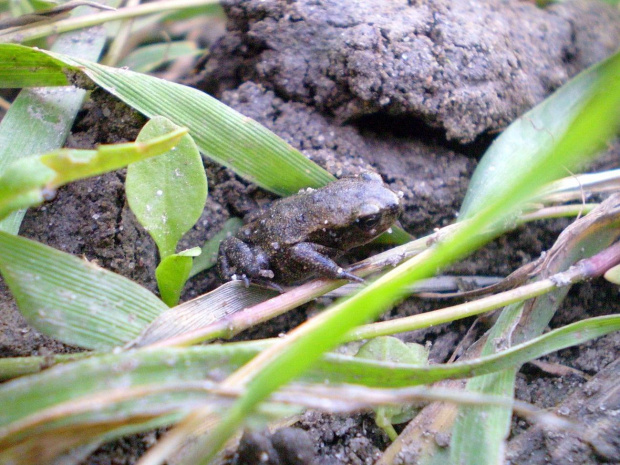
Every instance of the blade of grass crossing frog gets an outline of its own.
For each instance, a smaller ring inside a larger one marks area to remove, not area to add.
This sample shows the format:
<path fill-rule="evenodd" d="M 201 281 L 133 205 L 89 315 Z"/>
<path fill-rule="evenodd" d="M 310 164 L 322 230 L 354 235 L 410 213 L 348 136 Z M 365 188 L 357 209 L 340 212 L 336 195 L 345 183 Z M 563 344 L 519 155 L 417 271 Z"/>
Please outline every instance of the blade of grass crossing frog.
<path fill-rule="evenodd" d="M 130 71 L 106 67 L 89 61 L 70 58 L 55 54 L 54 56 L 68 63 L 81 65 L 85 74 L 102 87 L 148 117 L 163 115 L 178 125 L 188 127 L 192 136 L 203 153 L 214 160 L 232 169 L 241 176 L 258 185 L 281 196 L 293 194 L 303 187 L 319 187 L 335 180 L 331 175 L 270 131 L 250 118 L 244 116 L 201 91 L 164 80 Z"/>
<path fill-rule="evenodd" d="M 72 87 L 25 89 L 21 91 L 0 123 L 0 172 L 9 164 L 18 158 L 55 149 L 63 145 L 75 118 L 84 101 L 85 91 Z M 10 56 L 5 56 L 5 66 L 0 65 L 0 79 L 5 87 L 10 87 L 6 84 L 17 87 L 29 87 L 32 79 L 39 80 L 37 62 L 46 61 L 46 65 L 54 70 L 47 75 L 51 85 L 67 85 L 67 79 L 62 72 L 61 63 L 55 63 L 43 54 L 26 47 L 8 49 Z M 104 28 L 98 27 L 62 34 L 54 43 L 50 50 L 89 60 L 97 60 L 105 43 L 106 36 Z M 14 234 L 18 233 L 25 211 L 15 212 L 0 222 L 0 230 Z M 31 64 L 16 69 L 15 64 L 22 60 L 11 60 L 10 53 L 24 54 L 30 56 Z M 90 8 L 83 8 L 73 14 L 79 15 L 94 10 Z"/>
<path fill-rule="evenodd" d="M 146 289 L 121 276 L 103 269 L 94 264 L 33 241 L 0 232 L 0 271 L 17 301 L 20 311 L 31 324 L 40 331 L 68 344 L 91 349 L 106 350 L 124 344 L 138 335 L 167 306 Z"/>

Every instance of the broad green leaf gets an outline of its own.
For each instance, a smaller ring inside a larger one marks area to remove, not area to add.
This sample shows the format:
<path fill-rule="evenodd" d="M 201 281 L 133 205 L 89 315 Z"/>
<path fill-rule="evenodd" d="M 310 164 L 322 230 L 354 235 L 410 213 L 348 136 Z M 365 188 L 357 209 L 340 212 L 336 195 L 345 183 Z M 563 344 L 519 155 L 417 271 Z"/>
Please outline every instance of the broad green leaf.
<path fill-rule="evenodd" d="M 91 349 L 108 350 L 136 337 L 167 306 L 146 289 L 119 275 L 105 270 L 94 264 L 36 242 L 0 231 L 0 271 L 16 300 L 20 310 L 29 323 L 40 331 L 65 343 Z"/>
<path fill-rule="evenodd" d="M 129 163 L 158 155 L 174 146 L 187 131 L 183 129 L 178 129 L 163 136 L 141 143 L 132 143 L 101 146 L 96 150 L 60 149 L 47 154 L 19 159 L 5 169 L 0 176 L 0 220 L 16 210 L 36 205 L 53 196 L 57 188 L 69 182 L 79 179 L 94 176 L 123 167 Z"/>
<path fill-rule="evenodd" d="M 207 181 L 201 157 L 193 139 L 188 135 L 184 135 L 175 147 L 160 157 L 131 164 L 128 168 L 126 182 L 126 190 L 128 203 L 140 223 L 149 233 L 156 243 L 162 260 L 175 252 L 178 241 L 195 223 L 202 213 L 207 198 Z M 177 125 L 162 117 L 155 117 L 145 125 L 137 139 L 138 143 L 179 129 Z"/>
<path fill-rule="evenodd" d="M 170 255 L 163 259 L 156 269 L 156 277 L 161 297 L 164 302 L 170 307 L 177 304 L 184 286 L 189 276 L 192 267 L 193 257 L 200 255 L 200 248 L 196 247 L 176 254 Z"/>
<path fill-rule="evenodd" d="M 189 41 L 176 41 L 174 42 L 167 42 L 148 45 L 140 47 L 135 49 L 118 64 L 118 67 L 127 67 L 134 71 L 142 73 L 147 73 L 170 61 L 172 61 L 181 57 L 197 55 L 205 52 L 197 48 L 195 42 Z"/>
<path fill-rule="evenodd" d="M 407 344 L 394 337 L 386 336 L 373 339 L 366 343 L 361 347 L 356 355 L 357 358 L 380 361 L 413 365 L 423 366 L 428 364 L 428 351 L 423 345 L 411 343 Z M 391 440 L 395 440 L 398 435 L 392 424 L 402 423 L 410 420 L 419 411 L 419 406 L 411 404 L 394 406 L 383 406 L 375 409 L 375 420 L 378 426 L 383 429 Z"/>

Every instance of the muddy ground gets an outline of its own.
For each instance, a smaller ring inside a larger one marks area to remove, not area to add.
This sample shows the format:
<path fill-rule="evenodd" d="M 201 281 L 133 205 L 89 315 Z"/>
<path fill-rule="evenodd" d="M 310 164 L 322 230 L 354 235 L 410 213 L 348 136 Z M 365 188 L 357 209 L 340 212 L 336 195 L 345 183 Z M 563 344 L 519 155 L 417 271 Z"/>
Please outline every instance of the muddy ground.
<path fill-rule="evenodd" d="M 403 191 L 405 210 L 400 222 L 411 235 L 420 236 L 454 221 L 477 161 L 498 132 L 578 72 L 612 53 L 620 44 L 620 15 L 610 7 L 598 2 L 568 2 L 541 9 L 524 0 L 377 0 L 340 2 L 328 0 L 226 0 L 227 32 L 212 46 L 211 53 L 185 80 L 269 128 L 336 176 L 377 170 L 395 191 Z M 620 422 L 614 414 L 620 407 L 616 386 L 620 335 L 614 334 L 543 358 L 547 365 L 526 364 L 518 376 L 517 397 L 576 419 L 592 433 L 586 438 L 546 430 L 515 417 L 507 451 L 511 463 L 620 463 Z M 65 186 L 54 201 L 27 213 L 20 234 L 86 258 L 155 290 L 156 247 L 128 210 L 123 189 L 124 171 Z M 307 457 L 302 463 L 372 464 L 390 442 L 368 414 L 338 417 L 308 411 L 297 425 L 308 433 L 292 441 Z M 549 248 L 568 220 L 557 220 L 522 227 L 491 244 L 453 269 L 456 273 L 504 276 Z M 199 245 L 216 233 L 229 216 L 245 216 L 274 198 L 207 160 L 205 164 L 209 183 L 209 197 L 204 214 L 181 247 Z M 95 92 L 78 118 L 67 146 L 89 148 L 96 144 L 134 140 L 145 119 L 102 92 Z M 0 283 L 0 356 L 23 356 L 75 350 L 39 334 L 23 320 L 4 284 Z M 617 289 L 601 280 L 575 287 L 552 322 L 551 327 L 618 311 Z M 473 324 L 468 320 L 402 335 L 403 339 L 431 345 L 431 361 L 445 362 Z M 157 431 L 117 441 L 103 447 L 83 463 L 130 464 L 157 438 Z M 325 301 L 314 303 L 247 332 L 240 337 L 269 337 L 290 329 L 324 306 Z M 410 298 L 388 313 L 385 318 L 420 313 L 446 304 Z M 197 276 L 188 286 L 184 298 L 189 299 L 221 284 L 213 270 Z M 620 149 L 614 145 L 598 164 L 600 168 L 618 166 Z M 256 462 L 242 450 L 228 459 L 240 465 Z M 269 450 L 279 439 L 265 436 L 256 439 Z M 467 337 L 482 334 L 485 325 L 479 325 Z"/>

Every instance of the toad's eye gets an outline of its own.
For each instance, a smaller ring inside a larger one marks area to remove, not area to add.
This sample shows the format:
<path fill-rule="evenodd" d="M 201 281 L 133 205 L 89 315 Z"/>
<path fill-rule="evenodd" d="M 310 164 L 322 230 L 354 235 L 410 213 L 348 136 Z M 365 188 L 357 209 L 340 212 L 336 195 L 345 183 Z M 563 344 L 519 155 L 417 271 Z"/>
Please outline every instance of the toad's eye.
<path fill-rule="evenodd" d="M 359 218 L 358 222 L 361 228 L 367 230 L 371 229 L 377 225 L 380 221 L 381 219 L 381 215 L 379 214 L 371 214 L 373 215 L 369 215 Z"/>

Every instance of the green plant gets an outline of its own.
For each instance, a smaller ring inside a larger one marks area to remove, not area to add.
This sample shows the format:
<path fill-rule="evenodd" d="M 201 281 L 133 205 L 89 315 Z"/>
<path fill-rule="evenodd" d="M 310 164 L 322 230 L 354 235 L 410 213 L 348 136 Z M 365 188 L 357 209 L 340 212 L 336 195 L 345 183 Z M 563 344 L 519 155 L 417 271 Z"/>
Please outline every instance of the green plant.
<path fill-rule="evenodd" d="M 197 445 L 186 457 L 186 463 L 201 463 L 213 458 L 230 437 L 246 423 L 263 424 L 333 398 L 343 411 L 360 408 L 351 398 L 364 399 L 363 406 L 382 409 L 419 399 L 448 401 L 447 416 L 463 409 L 454 430 L 450 449 L 423 451 L 424 464 L 446 457 L 466 463 L 497 463 L 511 412 L 514 408 L 533 414 L 511 398 L 514 375 L 521 364 L 536 357 L 620 329 L 620 317 L 610 316 L 587 320 L 540 335 L 571 284 L 598 276 L 620 260 L 616 239 L 620 219 L 617 198 L 593 208 L 593 213 L 575 224 L 566 237 L 559 239 L 541 273 L 522 287 L 469 304 L 401 321 L 365 325 L 407 295 L 407 286 L 467 254 L 510 228 L 524 212 L 533 214 L 528 202 L 541 201 L 560 190 L 541 190 L 569 168 L 588 160 L 618 129 L 620 53 L 580 75 L 508 128 L 493 144 L 475 174 L 458 223 L 432 236 L 403 245 L 367 262 L 366 273 L 383 269 L 399 258 L 403 263 L 292 331 L 287 338 L 246 343 L 185 347 L 199 341 L 229 336 L 335 288 L 343 283 L 311 282 L 282 295 L 229 283 L 197 301 L 170 308 L 137 284 L 63 253 L 6 232 L 0 233 L 0 270 L 30 323 L 43 332 L 69 344 L 96 351 L 83 360 L 60 355 L 52 361 L 57 365 L 39 373 L 41 358 L 0 360 L 0 375 L 5 378 L 31 373 L 0 386 L 0 402 L 8 407 L 0 414 L 0 459 L 29 464 L 44 443 L 47 462 L 77 446 L 88 447 L 124 434 L 179 423 L 145 458 L 145 463 L 159 463 L 189 439 Z M 156 273 L 164 302 L 174 304 L 192 267 L 193 250 L 175 253 L 178 240 L 199 217 L 207 192 L 198 152 L 180 127 L 187 127 L 200 152 L 260 186 L 282 196 L 328 182 L 334 178 L 266 129 L 197 90 L 130 71 L 104 66 L 87 60 L 21 46 L 0 44 L 0 86 L 56 86 L 68 84 L 68 75 L 76 82 L 98 85 L 151 119 L 136 143 L 86 152 L 66 151 L 16 161 L 0 179 L 0 204 L 6 214 L 41 201 L 45 190 L 76 178 L 74 166 L 81 177 L 122 166 L 106 163 L 117 150 L 139 151 L 144 137 L 154 145 L 182 141 L 177 151 L 129 166 L 127 188 L 132 209 L 157 242 L 162 260 Z M 474 314 L 507 305 L 479 351 L 466 362 L 426 366 L 397 362 L 362 360 L 328 352 L 343 342 L 418 328 Z M 168 184 L 156 209 L 151 203 L 161 185 L 156 179 L 171 179 L 180 167 L 187 160 L 186 185 Z M 471 377 L 467 391 L 415 387 L 439 380 Z M 482 415 L 494 421 L 481 435 L 470 426 Z M 398 452 L 398 438 L 382 460 L 386 463 Z M 535 316 L 527 326 L 516 324 L 523 314 Z M 515 341 L 499 350 L 492 343 L 498 339 Z M 552 292 L 554 305 L 536 296 Z M 14 183 L 27 187 L 19 198 Z M 187 199 L 187 205 L 175 212 L 180 199 Z M 75 155 L 90 168 L 84 172 Z M 201 434 L 206 424 L 210 434 Z"/>
<path fill-rule="evenodd" d="M 182 290 L 192 268 L 193 258 L 201 253 L 197 248 L 175 254 L 178 241 L 198 220 L 203 210 L 207 196 L 207 181 L 199 151 L 191 137 L 187 134 L 168 153 L 155 159 L 145 160 L 130 165 L 127 172 L 126 185 L 127 199 L 131 208 L 140 223 L 153 238 L 158 247 L 161 261 L 155 272 L 162 300 L 171 307 L 178 302 Z M 177 125 L 162 117 L 154 117 L 143 128 L 137 140 L 139 142 L 176 129 Z"/>

